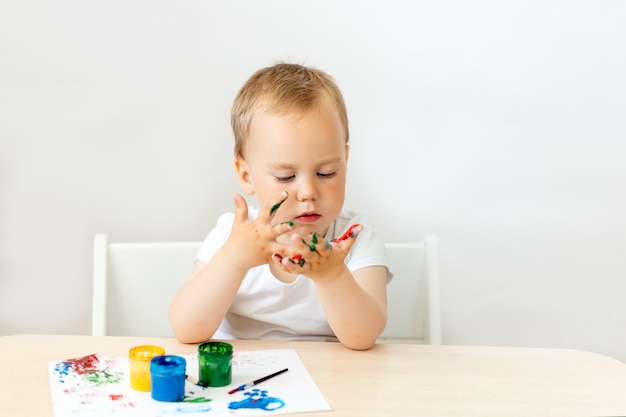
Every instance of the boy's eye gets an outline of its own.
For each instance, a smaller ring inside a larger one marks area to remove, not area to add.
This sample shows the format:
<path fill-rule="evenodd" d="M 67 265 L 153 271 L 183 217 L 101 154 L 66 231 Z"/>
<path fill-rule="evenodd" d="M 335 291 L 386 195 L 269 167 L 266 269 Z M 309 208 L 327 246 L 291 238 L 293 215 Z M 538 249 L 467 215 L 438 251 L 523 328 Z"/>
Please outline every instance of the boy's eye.
<path fill-rule="evenodd" d="M 289 182 L 295 179 L 296 175 L 291 175 L 279 176 L 277 175 L 274 177 L 277 182 L 284 183 Z M 324 179 L 328 179 L 332 178 L 336 176 L 336 172 L 332 171 L 334 172 L 318 172 L 316 175 L 320 178 Z"/>
<path fill-rule="evenodd" d="M 336 172 L 331 172 L 327 173 L 318 173 L 317 175 L 322 178 L 331 178 L 335 176 L 336 174 Z"/>
<path fill-rule="evenodd" d="M 277 176 L 275 177 L 276 181 L 281 182 L 288 182 L 295 178 L 295 176 L 293 175 L 289 176 Z"/>

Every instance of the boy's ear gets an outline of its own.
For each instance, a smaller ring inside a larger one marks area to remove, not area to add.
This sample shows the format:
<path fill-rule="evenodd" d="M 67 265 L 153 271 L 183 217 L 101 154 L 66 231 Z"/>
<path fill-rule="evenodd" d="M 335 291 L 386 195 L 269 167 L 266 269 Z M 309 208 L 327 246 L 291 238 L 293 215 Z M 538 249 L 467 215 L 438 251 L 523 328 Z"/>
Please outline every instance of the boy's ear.
<path fill-rule="evenodd" d="M 345 159 L 347 163 L 349 156 L 350 147 L 347 143 L 345 146 Z"/>
<path fill-rule="evenodd" d="M 243 158 L 237 157 L 234 162 L 235 167 L 239 183 L 242 189 L 246 194 L 250 195 L 254 195 L 254 189 L 250 172 L 247 162 Z"/>

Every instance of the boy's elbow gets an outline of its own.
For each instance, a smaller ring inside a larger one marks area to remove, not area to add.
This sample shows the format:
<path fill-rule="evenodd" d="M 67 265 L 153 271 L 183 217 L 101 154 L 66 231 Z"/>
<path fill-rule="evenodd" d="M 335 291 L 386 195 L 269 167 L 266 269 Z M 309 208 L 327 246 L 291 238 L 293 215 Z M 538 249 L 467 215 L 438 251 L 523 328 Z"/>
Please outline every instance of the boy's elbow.
<path fill-rule="evenodd" d="M 191 344 L 201 343 L 207 340 L 209 340 L 214 332 L 209 333 L 203 330 L 200 323 L 190 323 L 186 321 L 177 321 L 174 317 L 170 317 L 170 325 L 173 332 L 174 336 L 180 343 Z"/>
<path fill-rule="evenodd" d="M 352 350 L 357 350 L 362 351 L 371 349 L 376 343 L 377 338 L 371 340 L 371 337 L 355 337 L 353 338 L 349 338 L 339 339 L 342 344 L 346 347 Z"/>
<path fill-rule="evenodd" d="M 346 347 L 353 350 L 368 350 L 375 346 L 378 339 L 382 333 L 386 325 L 386 315 L 378 330 L 370 329 L 366 332 L 362 333 L 353 333 L 344 337 L 339 337 L 340 342 Z"/>
<path fill-rule="evenodd" d="M 192 337 L 189 337 L 185 335 L 177 335 L 175 334 L 176 339 L 181 343 L 186 344 L 196 344 L 201 342 Z"/>
<path fill-rule="evenodd" d="M 343 345 L 352 350 L 363 351 L 371 349 L 375 344 L 375 340 L 374 342 L 366 344 L 357 344 L 351 345 L 345 344 Z"/>
<path fill-rule="evenodd" d="M 201 333 L 190 329 L 182 329 L 172 326 L 173 332 L 175 337 L 180 343 L 189 344 L 195 344 L 204 342 L 210 339 L 212 336 L 205 336 Z"/>

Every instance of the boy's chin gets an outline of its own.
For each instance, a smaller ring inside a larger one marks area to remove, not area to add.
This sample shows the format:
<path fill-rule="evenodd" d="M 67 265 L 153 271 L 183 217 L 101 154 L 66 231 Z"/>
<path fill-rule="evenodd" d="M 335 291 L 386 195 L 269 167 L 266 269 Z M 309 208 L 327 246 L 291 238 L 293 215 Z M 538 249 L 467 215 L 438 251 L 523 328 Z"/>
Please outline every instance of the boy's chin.
<path fill-rule="evenodd" d="M 301 236 L 306 240 L 308 240 L 312 239 L 313 233 L 317 233 L 318 236 L 323 237 L 325 236 L 326 230 L 319 230 L 319 228 L 314 226 L 301 226 L 303 227 L 296 228 L 295 232 L 299 234 Z"/>

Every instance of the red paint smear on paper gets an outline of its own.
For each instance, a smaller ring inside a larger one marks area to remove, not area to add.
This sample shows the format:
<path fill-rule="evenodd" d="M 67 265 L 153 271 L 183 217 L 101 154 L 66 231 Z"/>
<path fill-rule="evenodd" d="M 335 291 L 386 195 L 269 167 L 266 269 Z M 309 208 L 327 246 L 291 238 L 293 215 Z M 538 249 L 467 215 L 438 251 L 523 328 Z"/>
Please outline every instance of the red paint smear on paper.
<path fill-rule="evenodd" d="M 86 356 L 66 361 L 63 363 L 69 364 L 72 368 L 77 374 L 83 374 L 98 371 L 98 367 L 99 361 L 96 354 L 91 354 Z"/>

